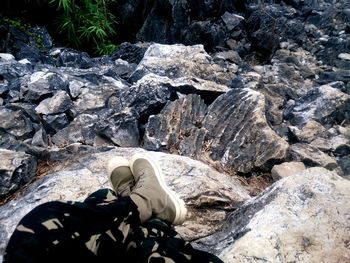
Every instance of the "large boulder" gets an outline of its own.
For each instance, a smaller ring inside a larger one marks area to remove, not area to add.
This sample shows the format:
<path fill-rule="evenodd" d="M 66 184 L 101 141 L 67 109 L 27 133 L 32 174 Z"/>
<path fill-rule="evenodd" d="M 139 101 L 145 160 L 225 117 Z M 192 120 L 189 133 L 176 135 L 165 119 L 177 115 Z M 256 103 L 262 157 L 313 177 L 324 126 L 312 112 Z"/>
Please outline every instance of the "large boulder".
<path fill-rule="evenodd" d="M 20 219 L 33 208 L 44 202 L 54 200 L 84 200 L 90 193 L 101 188 L 110 188 L 106 172 L 106 166 L 109 159 L 114 156 L 122 156 L 130 159 L 133 153 L 146 151 L 138 148 L 122 148 L 108 147 L 96 148 L 75 144 L 62 149 L 51 150 L 48 161 L 50 169 L 42 168 L 44 176 L 32 184 L 19 196 L 0 207 L 0 255 L 3 254 L 7 241 Z M 235 209 L 242 203 L 250 198 L 248 190 L 241 185 L 240 181 L 232 177 L 227 176 L 216 171 L 201 162 L 185 157 L 154 152 L 146 152 L 150 156 L 159 161 L 167 183 L 179 196 L 185 200 L 189 210 L 188 217 L 185 223 L 177 229 L 187 241 L 204 237 L 217 231 L 222 225 L 229 210 Z"/>
<path fill-rule="evenodd" d="M 204 103 L 198 95 L 190 95 L 173 102 L 168 103 L 158 116 L 151 116 L 147 125 L 144 140 L 144 145 L 147 149 L 158 150 L 165 150 L 183 155 L 204 159 L 209 159 L 220 162 L 224 165 L 230 167 L 239 172 L 246 173 L 259 169 L 271 169 L 273 163 L 285 159 L 288 147 L 288 143 L 274 132 L 267 123 L 265 113 L 265 96 L 259 92 L 247 89 L 231 90 L 221 95 L 208 107 Z"/>
<path fill-rule="evenodd" d="M 316 167 L 305 170 L 298 174 L 282 179 L 267 189 L 257 197 L 247 202 L 241 207 L 230 215 L 223 228 L 220 232 L 198 242 L 200 247 L 219 255 L 224 262 L 316 262 L 350 262 L 349 238 L 350 234 L 350 223 L 349 219 L 350 205 L 350 198 L 348 194 L 350 190 L 350 182 L 323 168 Z"/>

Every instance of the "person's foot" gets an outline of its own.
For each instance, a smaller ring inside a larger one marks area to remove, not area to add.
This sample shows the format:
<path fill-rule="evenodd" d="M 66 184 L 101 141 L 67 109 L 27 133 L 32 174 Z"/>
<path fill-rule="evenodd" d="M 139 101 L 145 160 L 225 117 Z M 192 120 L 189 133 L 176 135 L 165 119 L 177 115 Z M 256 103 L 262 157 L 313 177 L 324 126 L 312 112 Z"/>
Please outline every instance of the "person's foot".
<path fill-rule="evenodd" d="M 130 168 L 135 179 L 136 184 L 130 195 L 131 198 L 138 208 L 140 215 L 141 223 L 143 223 L 153 216 L 159 219 L 166 221 L 175 225 L 182 224 L 185 219 L 187 211 L 183 200 L 178 197 L 175 193 L 168 188 L 165 182 L 160 168 L 157 162 L 144 154 L 138 154 L 134 155 L 130 161 Z"/>
<path fill-rule="evenodd" d="M 107 167 L 107 171 L 109 179 L 109 181 L 111 185 L 117 194 L 121 196 L 126 196 L 130 195 L 131 191 L 135 184 L 134 178 L 130 169 L 129 165 L 129 161 L 125 158 L 118 156 L 116 156 L 109 160 Z"/>

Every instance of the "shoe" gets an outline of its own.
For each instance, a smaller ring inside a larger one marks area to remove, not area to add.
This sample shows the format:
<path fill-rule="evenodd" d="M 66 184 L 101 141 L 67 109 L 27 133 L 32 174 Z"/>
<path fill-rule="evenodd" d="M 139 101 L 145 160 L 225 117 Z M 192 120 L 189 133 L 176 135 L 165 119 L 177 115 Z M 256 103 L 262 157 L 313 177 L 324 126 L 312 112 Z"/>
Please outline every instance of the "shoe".
<path fill-rule="evenodd" d="M 137 206 L 140 214 L 141 223 L 143 223 L 153 216 L 164 221 L 166 221 L 174 225 L 178 225 L 183 223 L 185 219 L 187 211 L 183 200 L 179 198 L 176 194 L 167 187 L 161 170 L 157 162 L 144 154 L 138 153 L 133 156 L 130 161 L 130 168 L 134 177 L 136 184 L 130 195 L 131 198 Z"/>
<path fill-rule="evenodd" d="M 129 166 L 129 161 L 123 157 L 117 156 L 109 160 L 107 168 L 107 171 L 109 179 L 110 184 L 117 194 L 117 195 L 122 196 L 126 196 L 130 195 L 132 189 L 135 185 L 134 177 L 133 176 Z"/>

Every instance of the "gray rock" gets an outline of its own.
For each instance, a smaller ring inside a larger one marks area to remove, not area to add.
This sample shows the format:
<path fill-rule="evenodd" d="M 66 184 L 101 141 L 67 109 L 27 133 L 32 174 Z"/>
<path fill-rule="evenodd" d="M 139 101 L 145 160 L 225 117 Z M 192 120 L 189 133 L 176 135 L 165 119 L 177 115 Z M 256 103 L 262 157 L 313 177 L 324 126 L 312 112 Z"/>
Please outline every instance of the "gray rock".
<path fill-rule="evenodd" d="M 304 96 L 299 99 L 293 107 L 285 112 L 285 117 L 290 120 L 293 125 L 302 126 L 310 120 L 314 120 L 322 124 L 332 124 L 335 122 L 341 123 L 345 120 L 349 120 L 350 116 L 349 111 L 350 99 L 350 95 L 344 93 L 335 88 L 328 85 L 322 85 L 324 86 L 317 87 L 311 90 Z"/>
<path fill-rule="evenodd" d="M 35 175 L 37 163 L 36 158 L 23 152 L 12 151 L 10 150 L 0 149 L 0 197 L 5 197 L 11 193 L 17 190 L 22 186 L 32 180 Z"/>
<path fill-rule="evenodd" d="M 31 75 L 29 82 L 25 85 L 21 85 L 21 91 L 26 101 L 34 102 L 39 101 L 46 97 L 53 95 L 55 91 L 62 90 L 67 90 L 68 86 L 68 82 L 61 75 L 54 72 L 49 72 L 37 71 Z"/>
<path fill-rule="evenodd" d="M 310 166 L 320 166 L 328 169 L 331 170 L 337 169 L 338 167 L 337 163 L 335 158 L 328 155 L 322 152 L 316 148 L 310 145 L 303 143 L 297 143 L 290 146 L 289 151 L 290 158 L 295 161 L 300 161 L 304 163 L 305 165 Z"/>
<path fill-rule="evenodd" d="M 304 125 L 300 128 L 299 128 L 295 126 L 290 126 L 289 128 L 293 135 L 301 142 L 305 142 L 310 143 L 318 137 L 325 133 L 326 129 L 319 122 L 312 120 L 310 120 Z"/>
<path fill-rule="evenodd" d="M 225 165 L 229 166 L 242 173 L 247 173 L 255 169 L 270 169 L 271 162 L 278 160 L 283 160 L 286 156 L 286 152 L 288 147 L 288 143 L 274 132 L 267 123 L 265 113 L 265 100 L 264 95 L 259 92 L 248 89 L 243 89 L 238 91 L 232 90 L 220 96 L 211 104 L 205 117 L 203 126 L 207 131 L 204 139 L 203 148 L 204 154 L 208 153 L 211 159 L 220 161 Z"/>
<path fill-rule="evenodd" d="M 45 99 L 46 100 L 41 101 L 39 105 L 35 108 L 35 111 L 39 114 L 46 114 L 44 115 L 52 114 L 56 114 L 63 113 L 70 109 L 71 108 L 73 104 L 68 94 L 64 91 L 58 91 L 53 97 Z"/>
<path fill-rule="evenodd" d="M 19 220 L 34 207 L 44 202 L 54 200 L 84 200 L 88 194 L 103 187 L 110 188 L 106 172 L 106 166 L 109 159 L 116 155 L 130 158 L 132 154 L 143 151 L 142 149 L 109 147 L 100 149 L 84 147 L 77 145 L 65 149 L 52 150 L 50 159 L 55 158 L 58 162 L 53 163 L 49 173 L 28 187 L 23 195 L 0 207 L 0 219 L 2 223 L 0 229 L 0 254 L 3 253 L 7 241 Z M 223 220 L 230 209 L 234 209 L 243 202 L 250 199 L 247 190 L 243 188 L 238 180 L 217 172 L 203 163 L 184 157 L 153 152 L 147 152 L 150 156 L 158 160 L 164 173 L 166 182 L 187 204 L 189 211 L 188 218 L 185 224 L 177 228 L 184 238 L 191 240 L 199 238 L 215 232 L 224 222 Z"/>
<path fill-rule="evenodd" d="M 0 109 L 0 129 L 4 130 L 8 133 L 14 136 L 18 139 L 26 139 L 30 137 L 34 130 L 33 125 L 31 121 L 28 117 L 23 110 L 9 106 L 9 107 L 5 106 L 1 106 Z"/>
<path fill-rule="evenodd" d="M 339 59 L 346 60 L 350 60 L 350 53 L 340 53 L 338 56 Z"/>
<path fill-rule="evenodd" d="M 230 31 L 237 27 L 244 19 L 244 17 L 234 14 L 227 12 L 225 12 L 221 17 L 224 22 L 227 29 L 228 30 Z"/>
<path fill-rule="evenodd" d="M 173 102 L 168 103 L 159 115 L 151 117 L 146 127 L 144 142 L 145 148 L 156 150 L 164 150 L 209 161 L 218 161 L 242 173 L 247 173 L 255 169 L 271 169 L 270 162 L 285 159 L 288 143 L 278 136 L 269 126 L 266 121 L 264 96 L 259 92 L 248 89 L 241 90 L 233 90 L 221 95 L 207 108 L 199 96 L 191 95 Z"/>
<path fill-rule="evenodd" d="M 241 207 L 230 215 L 223 228 L 220 232 L 198 242 L 199 246 L 214 253 L 218 254 L 223 261 L 228 263 L 241 262 L 348 262 L 350 258 L 350 251 L 347 240 L 350 235 L 348 214 L 350 210 L 350 199 L 348 193 L 350 189 L 350 182 L 323 168 L 311 168 L 300 173 L 280 180 L 266 190 L 257 197 L 247 202 Z"/>
<path fill-rule="evenodd" d="M 174 45 L 170 45 L 152 44 L 147 50 L 143 58 L 130 78 L 131 82 L 135 82 L 150 72 L 160 76 L 165 76 L 171 79 L 174 79 L 184 77 L 192 78 L 193 77 L 206 80 L 213 81 L 219 84 L 228 85 L 233 77 L 237 67 L 230 69 L 223 68 L 213 62 L 211 57 L 205 51 L 202 45 L 186 46 L 178 44 Z"/>
<path fill-rule="evenodd" d="M 305 165 L 301 162 L 286 162 L 279 165 L 276 165 L 272 168 L 271 173 L 272 178 L 276 181 L 282 178 L 296 174 L 306 169 Z"/>
<path fill-rule="evenodd" d="M 152 150 L 160 150 L 187 156 L 196 157 L 200 154 L 202 147 L 205 130 L 201 129 L 207 111 L 207 107 L 199 95 L 189 95 L 173 102 L 168 102 L 159 115 L 151 115 L 146 125 L 143 146 L 145 149 Z"/>
<path fill-rule="evenodd" d="M 115 114 L 109 118 L 98 122 L 95 127 L 96 134 L 108 139 L 113 142 L 114 145 L 121 147 L 139 147 L 139 131 L 138 122 L 135 118 L 135 114 L 131 113 L 129 107 L 123 111 Z"/>
<path fill-rule="evenodd" d="M 45 115 L 43 116 L 44 124 L 45 129 L 51 134 L 55 134 L 56 133 L 65 127 L 69 124 L 69 121 L 66 114 L 64 113 L 60 113 L 62 114 L 52 115 Z"/>
<path fill-rule="evenodd" d="M 96 135 L 93 130 L 93 126 L 100 120 L 97 114 L 81 114 L 73 120 L 66 128 L 60 129 L 57 133 L 52 136 L 52 142 L 56 145 L 65 145 L 78 142 L 85 143 L 92 146 Z"/>
<path fill-rule="evenodd" d="M 15 60 L 15 58 L 12 54 L 4 53 L 0 53 L 0 62 L 4 62 L 13 61 Z"/>
<path fill-rule="evenodd" d="M 45 130 L 42 128 L 40 128 L 34 135 L 32 139 L 32 140 L 31 144 L 35 146 L 42 147 L 47 147 L 48 145 L 48 137 Z"/>

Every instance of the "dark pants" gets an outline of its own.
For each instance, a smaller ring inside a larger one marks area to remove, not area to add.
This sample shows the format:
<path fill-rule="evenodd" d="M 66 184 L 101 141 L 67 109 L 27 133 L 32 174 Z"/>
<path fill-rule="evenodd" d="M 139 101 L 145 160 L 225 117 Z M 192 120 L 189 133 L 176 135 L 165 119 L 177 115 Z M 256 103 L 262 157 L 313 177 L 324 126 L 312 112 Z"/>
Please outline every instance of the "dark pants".
<path fill-rule="evenodd" d="M 139 214 L 136 206 L 129 197 L 117 198 L 114 192 L 108 189 L 102 189 L 92 194 L 83 202 L 64 202 L 58 201 L 50 202 L 40 205 L 27 214 L 19 223 L 11 237 L 7 246 L 4 257 L 4 263 L 17 262 L 72 262 L 76 260 L 80 262 L 202 262 L 222 262 L 216 257 L 208 253 L 194 249 L 188 242 L 184 241 L 174 229 L 166 223 L 155 218 L 140 226 Z"/>

